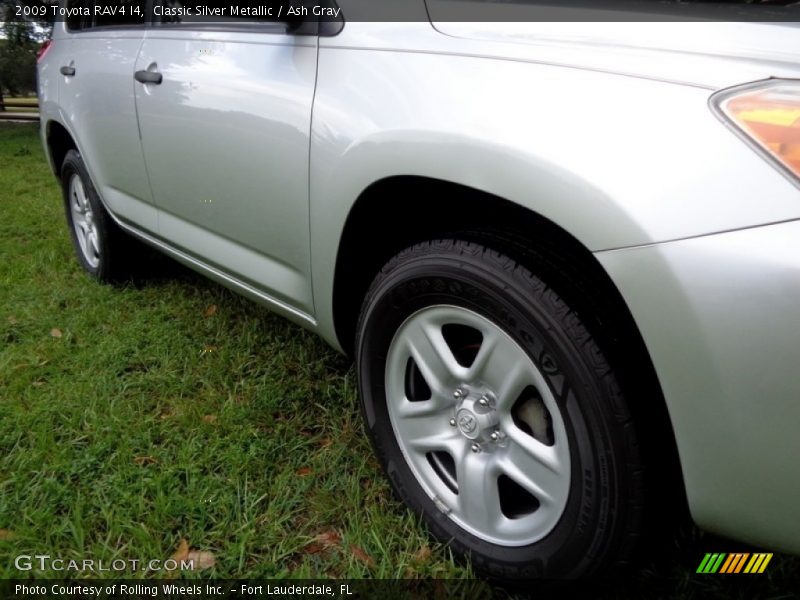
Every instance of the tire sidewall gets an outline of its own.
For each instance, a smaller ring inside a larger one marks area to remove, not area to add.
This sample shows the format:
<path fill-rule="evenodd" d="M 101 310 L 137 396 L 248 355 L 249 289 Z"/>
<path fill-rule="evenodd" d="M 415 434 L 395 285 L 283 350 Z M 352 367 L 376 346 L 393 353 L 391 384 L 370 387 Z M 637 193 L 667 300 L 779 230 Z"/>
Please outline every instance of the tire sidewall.
<path fill-rule="evenodd" d="M 476 567 L 492 576 L 513 579 L 536 577 L 576 577 L 596 571 L 609 540 L 616 484 L 612 470 L 612 450 L 604 412 L 602 390 L 597 389 L 589 362 L 560 324 L 554 307 L 546 303 L 546 287 L 536 279 L 521 280 L 508 270 L 481 265 L 479 260 L 465 265 L 463 259 L 441 252 L 416 260 L 402 261 L 387 273 L 368 294 L 359 328 L 357 344 L 360 395 L 365 422 L 370 438 L 398 496 L 423 518 L 436 538 L 447 541 L 458 555 L 470 559 Z M 384 387 L 386 357 L 395 332 L 405 320 L 417 310 L 437 304 L 449 304 L 469 309 L 495 322 L 524 349 L 547 380 L 565 423 L 571 460 L 571 480 L 568 501 L 559 522 L 544 538 L 528 546 L 506 547 L 487 542 L 462 529 L 435 505 L 413 475 L 399 446 L 390 421 Z M 537 285 L 541 294 L 530 293 Z"/>

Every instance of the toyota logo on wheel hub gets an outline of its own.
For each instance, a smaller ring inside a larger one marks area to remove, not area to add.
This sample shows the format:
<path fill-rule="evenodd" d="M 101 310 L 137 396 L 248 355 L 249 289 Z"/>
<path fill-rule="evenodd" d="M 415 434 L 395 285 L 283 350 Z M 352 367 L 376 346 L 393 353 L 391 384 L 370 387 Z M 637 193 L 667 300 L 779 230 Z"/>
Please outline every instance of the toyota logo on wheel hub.
<path fill-rule="evenodd" d="M 458 418 L 457 422 L 460 430 L 465 434 L 469 434 L 473 433 L 476 429 L 478 423 L 476 418 L 471 412 L 467 411 L 461 411 Z"/>

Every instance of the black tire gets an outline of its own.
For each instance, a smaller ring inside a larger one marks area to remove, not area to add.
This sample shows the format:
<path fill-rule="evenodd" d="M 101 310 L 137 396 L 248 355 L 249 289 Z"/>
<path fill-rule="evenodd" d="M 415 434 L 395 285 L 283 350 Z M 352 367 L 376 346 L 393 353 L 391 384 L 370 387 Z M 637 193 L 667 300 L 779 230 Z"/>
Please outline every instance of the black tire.
<path fill-rule="evenodd" d="M 79 262 L 85 271 L 98 280 L 104 282 L 114 282 L 123 280 L 131 276 L 130 255 L 135 246 L 135 242 L 119 228 L 105 209 L 90 178 L 80 153 L 75 150 L 69 150 L 66 155 L 61 167 L 61 180 L 66 218 L 74 248 Z M 76 199 L 73 194 L 72 185 L 75 178 L 79 179 L 91 210 L 92 229 L 98 247 L 96 251 L 93 244 L 86 251 L 82 246 L 76 226 L 71 205 Z"/>
<path fill-rule="evenodd" d="M 441 240 L 414 245 L 390 260 L 375 279 L 365 298 L 357 330 L 356 349 L 360 394 L 365 425 L 379 459 L 398 497 L 424 520 L 434 537 L 450 545 L 456 556 L 469 560 L 480 574 L 506 581 L 540 578 L 582 578 L 608 574 L 626 564 L 639 538 L 644 494 L 641 463 L 633 422 L 617 381 L 602 352 L 575 312 L 543 281 L 518 262 L 481 245 L 458 240 Z M 465 308 L 500 326 L 523 350 L 544 375 L 561 412 L 569 445 L 569 492 L 563 512 L 553 528 L 535 543 L 514 546 L 492 543 L 463 528 L 438 507 L 419 482 L 401 448 L 390 419 L 385 383 L 387 356 L 396 332 L 410 315 L 437 304 Z"/>

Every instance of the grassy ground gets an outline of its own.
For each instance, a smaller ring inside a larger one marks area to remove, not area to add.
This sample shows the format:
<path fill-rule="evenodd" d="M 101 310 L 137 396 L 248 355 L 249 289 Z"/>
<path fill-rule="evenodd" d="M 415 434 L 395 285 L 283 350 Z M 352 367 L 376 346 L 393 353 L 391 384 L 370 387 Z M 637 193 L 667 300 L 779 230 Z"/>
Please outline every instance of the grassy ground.
<path fill-rule="evenodd" d="M 59 190 L 44 161 L 34 125 L 0 124 L 0 479 L 0 579 L 23 576 L 14 566 L 14 556 L 44 554 L 72 560 L 163 559 L 195 552 L 210 568 L 187 576 L 244 577 L 405 577 L 470 578 L 470 572 L 454 564 L 446 547 L 431 542 L 416 522 L 393 498 L 361 430 L 352 367 L 312 335 L 166 260 L 155 264 L 148 279 L 116 287 L 95 284 L 78 269 L 64 223 Z M 692 575 L 704 552 L 720 550 L 720 542 L 689 529 L 677 535 L 666 559 L 632 572 L 625 581 L 611 582 L 608 594 L 616 598 L 648 590 L 648 597 L 752 597 L 748 588 L 727 589 L 722 578 Z M 783 598 L 796 562 L 776 556 L 769 596 Z M 164 573 L 138 570 L 131 577 L 164 577 Z M 33 572 L 37 576 L 58 576 L 53 571 Z"/>

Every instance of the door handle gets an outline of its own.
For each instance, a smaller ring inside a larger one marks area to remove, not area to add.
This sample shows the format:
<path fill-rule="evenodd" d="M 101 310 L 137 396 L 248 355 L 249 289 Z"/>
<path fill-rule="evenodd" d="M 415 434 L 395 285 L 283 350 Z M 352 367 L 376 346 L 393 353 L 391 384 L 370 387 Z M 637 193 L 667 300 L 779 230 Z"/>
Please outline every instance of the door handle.
<path fill-rule="evenodd" d="M 76 72 L 76 71 L 75 67 L 69 66 L 62 66 L 60 69 L 60 73 L 65 76 L 70 77 L 75 76 Z"/>
<path fill-rule="evenodd" d="M 134 76 L 137 81 L 143 84 L 151 84 L 158 85 L 162 83 L 163 78 L 161 73 L 151 71 L 143 70 L 139 70 L 141 71 L 136 71 Z"/>

